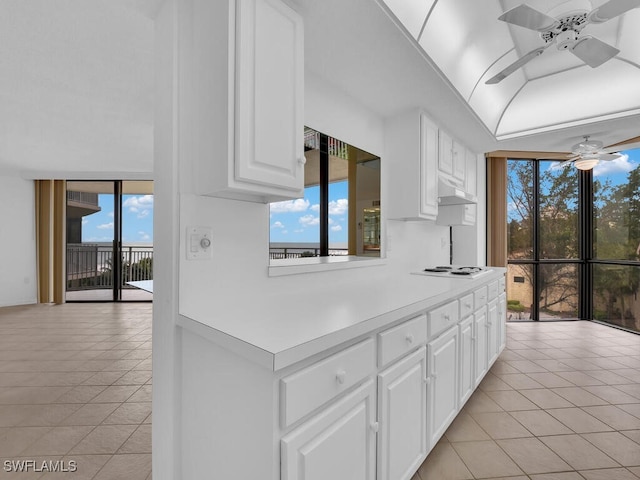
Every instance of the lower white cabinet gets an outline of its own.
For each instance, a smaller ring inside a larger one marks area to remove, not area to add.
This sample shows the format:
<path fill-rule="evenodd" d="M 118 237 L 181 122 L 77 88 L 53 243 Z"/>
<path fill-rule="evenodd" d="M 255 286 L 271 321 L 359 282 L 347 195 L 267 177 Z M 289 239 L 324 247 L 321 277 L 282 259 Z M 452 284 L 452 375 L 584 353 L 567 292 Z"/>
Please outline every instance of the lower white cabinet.
<path fill-rule="evenodd" d="M 474 381 L 477 386 L 485 375 L 488 369 L 487 344 L 487 319 L 486 306 L 484 306 L 474 312 L 473 319 L 474 326 L 475 368 L 475 377 Z"/>
<path fill-rule="evenodd" d="M 377 429 L 375 401 L 376 389 L 373 381 L 369 380 L 354 391 L 303 424 L 281 439 L 281 480 L 374 480 L 376 469 L 376 433 Z"/>
<path fill-rule="evenodd" d="M 426 348 L 423 347 L 398 362 L 378 375 L 378 420 L 380 426 L 378 440 L 378 480 L 409 480 L 423 461 L 428 452 L 427 427 Z"/>
<path fill-rule="evenodd" d="M 498 329 L 498 354 L 502 351 L 506 345 L 506 326 L 505 322 L 506 314 L 506 293 L 502 292 L 498 299 L 497 325 Z"/>
<path fill-rule="evenodd" d="M 475 349 L 473 316 L 470 316 L 459 323 L 460 337 L 459 359 L 460 363 L 460 377 L 459 406 L 464 405 L 474 391 L 475 381 L 475 374 L 474 370 L 475 362 Z"/>
<path fill-rule="evenodd" d="M 497 358 L 499 354 L 499 335 L 501 336 L 499 329 L 499 316 L 498 299 L 494 299 L 489 302 L 487 309 L 487 342 L 488 364 L 491 365 Z"/>
<path fill-rule="evenodd" d="M 458 365 L 459 333 L 458 326 L 455 325 L 434 340 L 428 343 L 428 363 L 429 367 L 428 398 L 428 421 L 429 440 L 431 447 L 435 444 L 458 413 Z"/>

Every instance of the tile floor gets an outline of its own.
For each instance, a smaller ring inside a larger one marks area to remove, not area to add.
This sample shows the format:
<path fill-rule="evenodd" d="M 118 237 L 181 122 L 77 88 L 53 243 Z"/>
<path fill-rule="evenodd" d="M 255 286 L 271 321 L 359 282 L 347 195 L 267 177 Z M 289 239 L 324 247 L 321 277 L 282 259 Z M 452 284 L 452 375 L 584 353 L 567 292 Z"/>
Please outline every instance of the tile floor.
<path fill-rule="evenodd" d="M 479 387 L 418 471 L 412 480 L 464 480 L 468 479 L 537 480 L 638 480 L 640 476 L 640 336 L 591 322 L 560 322 L 522 323 L 507 323 L 507 347 Z"/>
<path fill-rule="evenodd" d="M 549 323 L 509 323 L 507 348 L 422 466 L 413 480 L 462 480 L 471 479 L 534 480 L 636 480 L 640 478 L 640 336 L 589 322 L 557 322 Z M 151 480 L 151 304 L 114 304 L 104 303 L 0 308 L 0 479 Z M 68 468 L 74 460 L 77 472 L 8 472 L 6 461 L 33 460 L 37 463 Z"/>
<path fill-rule="evenodd" d="M 151 480 L 151 303 L 127 304 L 97 303 L 53 306 L 46 305 L 0 308 L 0 479 Z M 46 467 L 61 470 L 74 470 L 74 463 L 76 472 L 46 471 Z M 39 473 L 32 465 L 23 461 L 34 461 Z"/>

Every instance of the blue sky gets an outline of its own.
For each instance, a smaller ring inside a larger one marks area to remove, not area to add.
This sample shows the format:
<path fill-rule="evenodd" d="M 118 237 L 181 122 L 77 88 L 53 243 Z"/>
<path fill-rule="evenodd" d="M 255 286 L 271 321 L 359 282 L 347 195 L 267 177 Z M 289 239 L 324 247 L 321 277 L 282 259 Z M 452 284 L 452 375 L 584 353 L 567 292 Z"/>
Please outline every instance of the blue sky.
<path fill-rule="evenodd" d="M 123 195 L 123 231 L 122 236 L 123 243 L 153 244 L 153 195 Z M 99 205 L 102 211 L 83 217 L 82 242 L 108 242 L 113 240 L 114 222 L 113 194 L 99 194 Z"/>
<path fill-rule="evenodd" d="M 305 198 L 280 202 L 272 203 L 270 213 L 270 241 L 275 243 L 286 242 L 294 243 L 305 242 L 319 242 L 319 186 L 305 188 Z M 347 242 L 348 223 L 348 181 L 330 183 L 329 190 L 329 240 L 330 244 Z"/>

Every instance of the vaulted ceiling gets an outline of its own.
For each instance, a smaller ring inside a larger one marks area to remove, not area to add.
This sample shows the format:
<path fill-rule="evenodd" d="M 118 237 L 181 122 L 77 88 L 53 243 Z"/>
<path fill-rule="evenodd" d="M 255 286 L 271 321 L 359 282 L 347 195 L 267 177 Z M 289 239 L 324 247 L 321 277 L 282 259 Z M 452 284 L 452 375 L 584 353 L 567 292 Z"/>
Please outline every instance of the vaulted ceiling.
<path fill-rule="evenodd" d="M 383 0 L 400 25 L 441 72 L 497 140 L 516 138 L 569 127 L 586 126 L 600 121 L 628 118 L 630 122 L 637 122 L 640 111 L 640 43 L 637 36 L 640 29 L 640 7 L 639 0 L 583 0 L 486 0 L 480 1 L 458 0 Z M 555 18 L 588 13 L 606 4 L 600 12 L 613 5 L 627 12 L 602 23 L 588 23 L 580 34 L 592 36 L 620 50 L 616 56 L 596 68 L 591 68 L 569 50 L 557 49 L 558 39 L 542 52 L 497 84 L 486 84 L 487 80 L 528 53 L 546 45 L 539 31 L 497 20 L 503 13 L 523 3 L 539 12 Z"/>

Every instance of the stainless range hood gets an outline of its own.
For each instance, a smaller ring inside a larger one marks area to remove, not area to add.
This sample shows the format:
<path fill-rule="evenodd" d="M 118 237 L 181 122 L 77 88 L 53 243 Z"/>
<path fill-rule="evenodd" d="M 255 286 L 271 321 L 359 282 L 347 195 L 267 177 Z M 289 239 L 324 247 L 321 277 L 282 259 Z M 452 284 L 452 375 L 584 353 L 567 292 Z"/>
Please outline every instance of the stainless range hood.
<path fill-rule="evenodd" d="M 439 205 L 452 205 L 473 204 L 477 204 L 477 197 L 464 191 L 459 185 L 457 185 L 450 179 L 441 177 L 438 181 L 438 201 Z"/>

